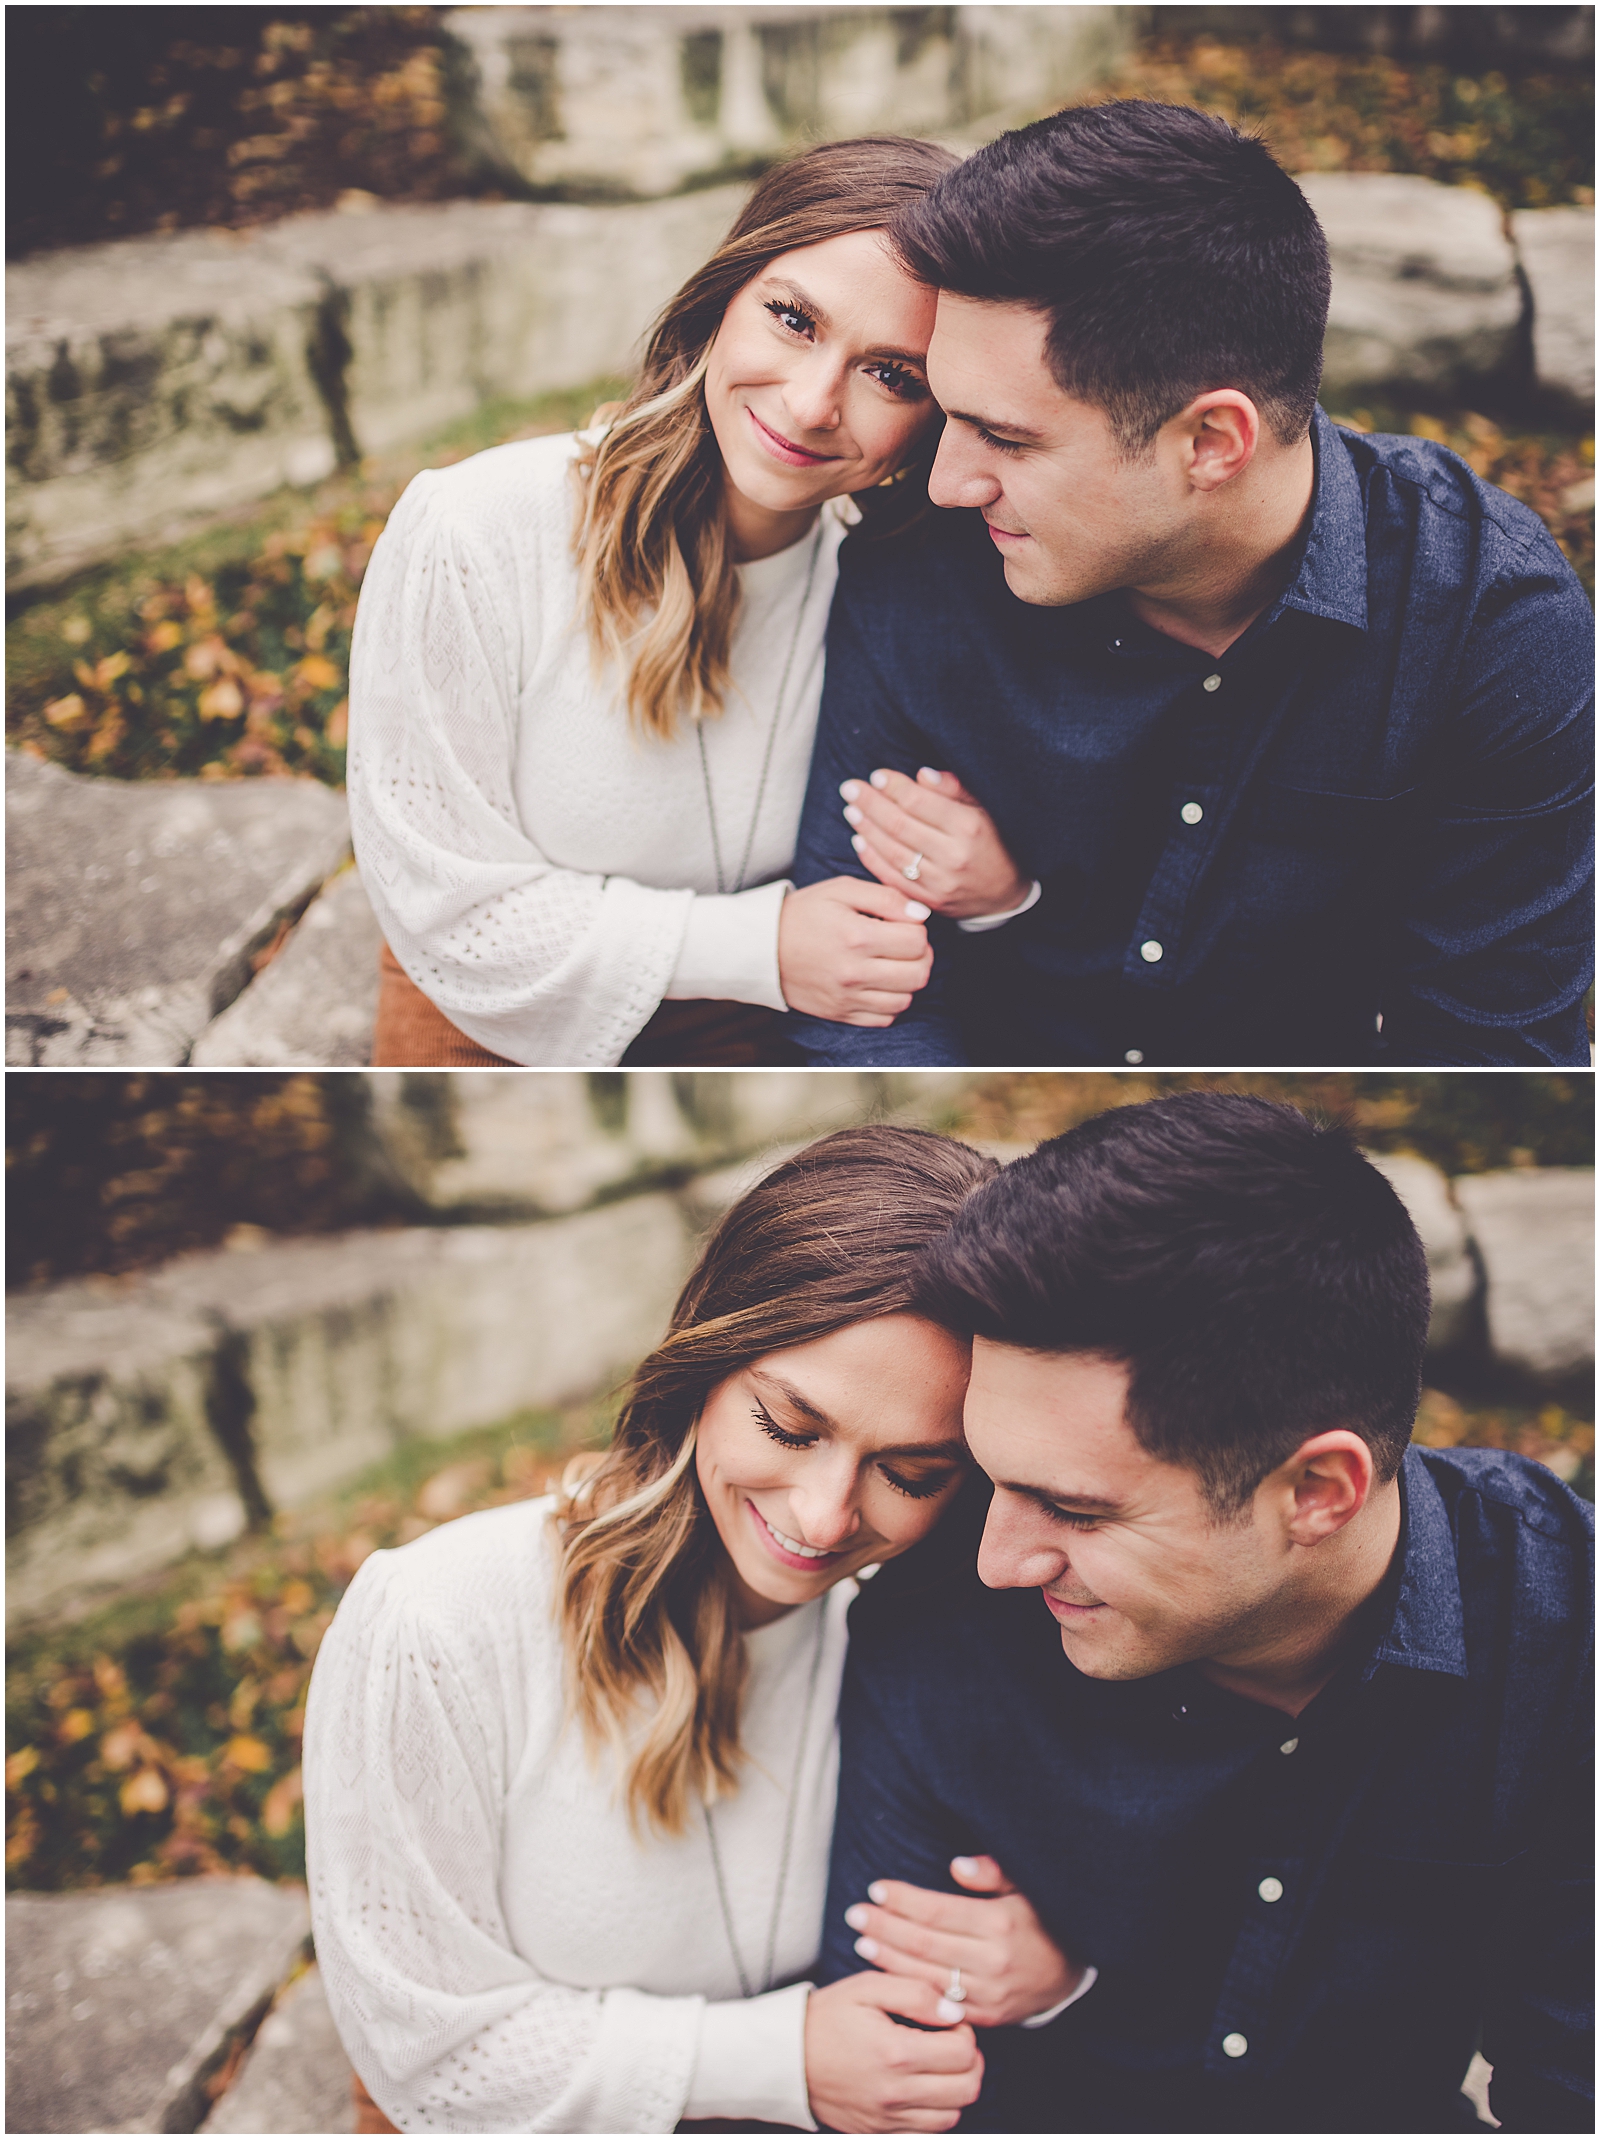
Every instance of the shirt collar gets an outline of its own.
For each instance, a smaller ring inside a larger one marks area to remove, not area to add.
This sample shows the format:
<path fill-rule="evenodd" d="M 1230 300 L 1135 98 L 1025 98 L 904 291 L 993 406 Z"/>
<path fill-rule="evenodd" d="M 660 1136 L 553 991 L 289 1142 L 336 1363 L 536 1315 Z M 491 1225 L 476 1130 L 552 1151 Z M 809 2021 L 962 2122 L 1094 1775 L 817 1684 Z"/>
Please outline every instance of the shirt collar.
<path fill-rule="evenodd" d="M 1462 1600 L 1453 1534 L 1441 1495 L 1420 1453 L 1409 1446 L 1400 1472 L 1402 1563 L 1400 1586 L 1389 1625 L 1367 1668 L 1384 1663 L 1465 1678 L 1467 1673 Z"/>
<path fill-rule="evenodd" d="M 1311 429 L 1314 469 L 1310 527 L 1296 576 L 1272 613 L 1290 608 L 1365 630 L 1368 622 L 1365 509 L 1360 485 L 1348 450 L 1338 430 L 1319 406 L 1314 410 Z"/>

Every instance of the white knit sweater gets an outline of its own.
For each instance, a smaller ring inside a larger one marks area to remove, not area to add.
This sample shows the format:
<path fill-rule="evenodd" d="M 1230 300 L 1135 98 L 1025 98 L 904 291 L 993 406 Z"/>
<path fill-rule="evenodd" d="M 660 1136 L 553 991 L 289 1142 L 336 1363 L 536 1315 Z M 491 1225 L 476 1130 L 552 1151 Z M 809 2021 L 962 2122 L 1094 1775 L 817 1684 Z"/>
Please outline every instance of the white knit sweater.
<path fill-rule="evenodd" d="M 822 685 L 824 633 L 848 511 L 836 500 L 799 544 L 739 569 L 741 603 L 731 648 L 733 686 L 724 714 L 705 725 L 706 754 L 727 895 L 719 895 L 705 776 L 693 728 L 669 743 L 631 731 L 614 671 L 595 675 L 576 613 L 571 434 L 504 445 L 412 481 L 374 550 L 363 588 L 352 648 L 348 780 L 353 837 L 363 880 L 389 944 L 412 979 L 455 1024 L 489 1050 L 526 1065 L 613 1065 L 664 998 L 706 996 L 784 1007 L 777 966 L 778 914 L 794 852 Z M 761 770 L 785 667 L 788 677 L 764 786 Z M 749 839 L 748 890 L 730 894 Z"/>
<path fill-rule="evenodd" d="M 812 2128 L 804 2074 L 805 1975 L 818 1954 L 838 1762 L 835 1716 L 853 1582 L 747 1636 L 750 1668 L 742 1737 L 750 1757 L 739 1792 L 712 1811 L 732 1926 L 747 1976 L 758 1979 L 766 1963 L 790 1788 L 798 1792 L 776 1941 L 774 1979 L 791 1987 L 743 1999 L 703 1811 L 680 1838 L 636 1835 L 616 1800 L 614 1762 L 590 1763 L 577 1725 L 565 1727 L 548 1499 L 470 1515 L 362 1565 L 320 1649 L 307 1708 L 304 1767 L 309 1879 L 318 1958 L 341 2039 L 374 2098 L 402 2131 L 664 2132 L 684 2117 L 754 2120 Z M 796 1761 L 812 1668 L 817 1672 L 804 1757 Z"/>

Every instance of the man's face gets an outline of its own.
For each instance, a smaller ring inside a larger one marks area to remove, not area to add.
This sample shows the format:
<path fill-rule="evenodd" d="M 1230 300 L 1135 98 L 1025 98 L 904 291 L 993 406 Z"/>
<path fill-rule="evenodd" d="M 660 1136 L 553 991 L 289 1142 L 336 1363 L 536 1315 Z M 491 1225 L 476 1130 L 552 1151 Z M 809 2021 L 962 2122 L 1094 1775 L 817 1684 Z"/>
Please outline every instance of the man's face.
<path fill-rule="evenodd" d="M 936 505 L 980 509 L 1002 558 L 1010 591 L 1031 605 L 1064 606 L 1119 588 L 1157 585 L 1178 561 L 1178 549 L 1189 528 L 1189 490 L 1178 436 L 1162 431 L 1145 457 L 1125 459 L 1103 411 L 1063 394 L 1044 361 L 1048 319 L 1024 305 L 972 300 L 941 291 L 927 362 L 928 384 L 949 417 L 930 480 L 930 493 Z"/>
<path fill-rule="evenodd" d="M 1238 1521 L 1216 1522 L 1193 1470 L 1161 1461 L 1141 1448 L 1124 1416 L 1128 1368 L 1095 1354 L 1039 1354 L 978 1338 L 965 1405 L 965 1428 L 971 1451 L 996 1488 L 979 1554 L 979 1576 L 992 1588 L 1037 1588 L 1059 1626 L 1065 1655 L 1088 1677 L 1139 1679 L 1184 1663 L 1206 1661 L 1243 1666 L 1279 1631 L 1290 1547 L 1257 1498 Z"/>

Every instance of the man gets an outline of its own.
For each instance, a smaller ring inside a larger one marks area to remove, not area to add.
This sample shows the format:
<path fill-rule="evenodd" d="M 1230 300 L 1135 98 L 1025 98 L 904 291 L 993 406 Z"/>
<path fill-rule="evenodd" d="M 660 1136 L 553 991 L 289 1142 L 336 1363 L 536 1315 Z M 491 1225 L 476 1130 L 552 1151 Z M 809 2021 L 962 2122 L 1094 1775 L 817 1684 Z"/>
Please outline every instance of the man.
<path fill-rule="evenodd" d="M 921 1310 L 974 1339 L 966 1432 L 994 1490 L 976 1561 L 925 1547 L 880 1573 L 853 1608 L 824 1978 L 868 1961 L 964 1992 L 976 2017 L 997 1995 L 986 1981 L 956 1978 L 978 1912 L 1014 1904 L 956 1896 L 979 1882 L 959 1858 L 987 1854 L 1030 1902 L 1069 1964 L 1050 1996 L 1082 1991 L 1045 2026 L 980 2031 L 988 2072 L 968 2127 L 994 2130 L 1435 2132 L 1474 2126 L 1460 2086 L 1475 2046 L 1494 2067 L 1490 2106 L 1509 2131 L 1592 2131 L 1590 1965 L 1592 1511 L 1542 1467 L 1499 1451 L 1410 1447 L 1429 1309 L 1425 1256 L 1403 1206 L 1342 1132 L 1248 1096 L 1199 1092 L 1110 1112 L 1045 1145 L 975 1194 L 929 1260 Z"/>
<path fill-rule="evenodd" d="M 943 179 L 891 233 L 908 268 L 941 288 L 928 379 L 948 418 L 929 486 L 938 511 L 909 538 L 846 544 L 829 637 L 825 694 L 795 873 L 800 882 L 866 871 L 937 906 L 940 873 L 988 808 L 1033 898 L 1003 927 L 934 919 L 934 978 L 888 1030 L 797 1020 L 797 1038 L 817 1061 L 836 1064 L 1588 1064 L 1582 1000 L 1591 969 L 1592 611 L 1540 520 L 1432 442 L 1341 432 L 1316 406 L 1329 287 L 1326 244 L 1308 202 L 1263 146 L 1201 112 L 1134 101 L 1066 111 L 989 145 Z"/>

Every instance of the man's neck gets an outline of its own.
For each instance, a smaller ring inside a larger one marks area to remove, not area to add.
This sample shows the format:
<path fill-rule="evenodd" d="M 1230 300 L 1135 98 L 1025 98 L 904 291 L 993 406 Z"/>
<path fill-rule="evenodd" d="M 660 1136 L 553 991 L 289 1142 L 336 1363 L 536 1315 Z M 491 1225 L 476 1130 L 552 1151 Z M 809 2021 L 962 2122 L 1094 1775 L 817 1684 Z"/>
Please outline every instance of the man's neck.
<path fill-rule="evenodd" d="M 1326 1540 L 1311 1557 L 1317 1580 L 1298 1596 L 1286 1616 L 1278 1599 L 1272 1610 L 1273 1629 L 1258 1643 L 1249 1642 L 1222 1658 L 1201 1660 L 1199 1667 L 1204 1676 L 1224 1689 L 1297 1718 L 1349 1657 L 1366 1633 L 1366 1609 L 1388 1579 L 1399 1549 L 1401 1520 L 1400 1490 L 1397 1481 L 1375 1494 L 1360 1517 L 1335 1539 Z M 1315 1561 L 1332 1547 L 1335 1555 L 1316 1568 Z"/>
<path fill-rule="evenodd" d="M 1295 447 L 1269 453 L 1215 498 L 1216 512 L 1198 531 L 1169 576 L 1126 591 L 1129 605 L 1141 620 L 1164 635 L 1218 658 L 1268 609 L 1287 583 L 1311 506 L 1315 469 L 1310 434 Z"/>

